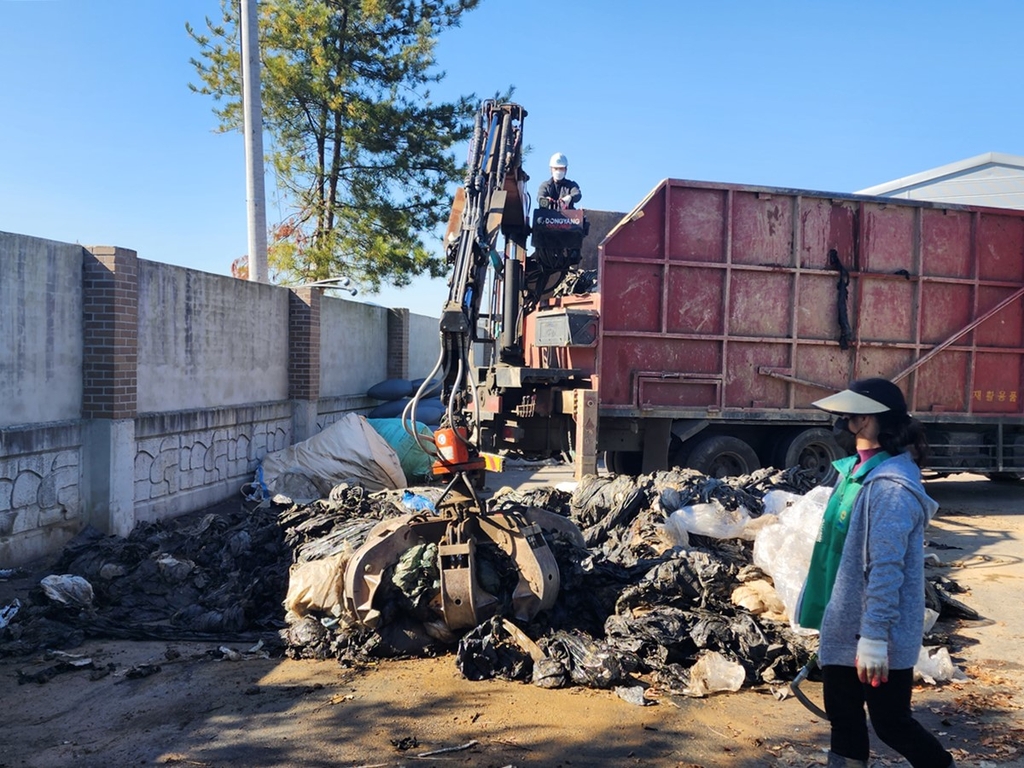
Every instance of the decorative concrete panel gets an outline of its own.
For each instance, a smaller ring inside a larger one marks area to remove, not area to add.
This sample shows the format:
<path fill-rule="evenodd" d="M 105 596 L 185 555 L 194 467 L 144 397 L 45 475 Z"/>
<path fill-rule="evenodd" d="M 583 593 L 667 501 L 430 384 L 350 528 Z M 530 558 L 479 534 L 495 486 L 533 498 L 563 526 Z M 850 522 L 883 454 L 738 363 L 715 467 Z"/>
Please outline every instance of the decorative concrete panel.
<path fill-rule="evenodd" d="M 22 564 L 49 552 L 38 549 L 40 541 L 46 541 L 48 546 L 60 546 L 74 536 L 83 526 L 81 495 L 81 459 L 80 430 L 73 424 L 59 423 L 25 430 L 13 429 L 0 431 L 0 503 L 0 563 L 9 566 Z"/>
<path fill-rule="evenodd" d="M 156 519 L 175 516 L 195 509 L 195 505 L 179 509 L 184 500 L 208 499 L 209 504 L 224 500 L 229 492 L 252 480 L 260 460 L 268 453 L 291 445 L 291 408 L 289 403 L 273 403 L 254 407 L 217 409 L 213 411 L 181 412 L 140 417 L 137 423 L 135 468 L 135 499 L 139 519 Z M 177 430 L 174 434 L 160 434 L 167 426 Z"/>

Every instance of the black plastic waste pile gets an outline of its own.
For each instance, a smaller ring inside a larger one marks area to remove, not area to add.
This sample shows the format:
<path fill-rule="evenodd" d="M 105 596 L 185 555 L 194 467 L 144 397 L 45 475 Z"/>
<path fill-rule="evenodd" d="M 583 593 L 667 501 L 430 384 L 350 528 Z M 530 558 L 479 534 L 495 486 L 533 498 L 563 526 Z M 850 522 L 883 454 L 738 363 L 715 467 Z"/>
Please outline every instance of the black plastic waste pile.
<path fill-rule="evenodd" d="M 485 623 L 461 640 L 456 661 L 465 676 L 476 679 L 488 677 L 528 680 L 548 688 L 575 684 L 606 688 L 628 685 L 640 674 L 663 691 L 682 694 L 690 685 L 689 669 L 704 652 L 714 651 L 743 666 L 746 684 L 769 683 L 791 679 L 807 661 L 813 649 L 785 625 L 758 617 L 732 603 L 730 594 L 742 581 L 763 576 L 751 563 L 750 543 L 693 536 L 687 549 L 672 546 L 661 529 L 666 515 L 654 501 L 668 491 L 679 506 L 710 501 L 730 510 L 742 505 L 755 516 L 761 515 L 763 495 L 772 488 L 802 494 L 811 488 L 811 481 L 798 471 L 763 470 L 751 476 L 718 480 L 687 469 L 642 476 L 587 476 L 571 495 L 548 489 L 504 496 L 494 501 L 496 509 L 536 506 L 567 514 L 582 531 L 588 548 L 580 550 L 556 538 L 552 543 L 560 568 L 562 585 L 555 609 L 525 629 L 545 654 L 531 665 L 500 622 Z"/>
<path fill-rule="evenodd" d="M 545 687 L 577 685 L 616 689 L 628 701 L 643 693 L 640 684 L 675 694 L 689 690 L 694 662 L 712 651 L 742 666 L 745 685 L 790 681 L 814 650 L 787 626 L 733 604 L 731 594 L 738 585 L 764 576 L 752 563 L 751 542 L 690 535 L 688 547 L 674 546 L 663 531 L 665 500 L 674 508 L 711 502 L 724 512 L 741 508 L 753 518 L 762 514 L 763 495 L 774 489 L 803 494 L 813 485 L 799 470 L 764 470 L 745 477 L 718 480 L 687 469 L 640 476 L 587 476 L 572 494 L 551 488 L 499 493 L 489 504 L 493 512 L 538 507 L 572 518 L 585 537 L 585 549 L 556 533 L 545 533 L 560 568 L 561 586 L 555 607 L 526 624 L 509 622 L 512 592 L 518 580 L 515 563 L 492 543 L 478 542 L 478 578 L 503 606 L 498 615 L 459 638 L 449 632 L 431 604 L 439 589 L 436 551 L 425 545 L 409 550 L 397 567 L 386 571 L 375 602 L 382 616 L 373 631 L 356 625 L 344 616 L 308 614 L 285 623 L 283 604 L 291 564 L 319 560 L 357 548 L 378 521 L 406 513 L 401 491 L 369 494 L 361 486 L 342 484 L 329 497 L 305 506 L 282 507 L 252 506 L 196 517 L 140 525 L 125 539 L 86 531 L 67 547 L 52 572 L 83 577 L 92 586 L 92 599 L 57 602 L 36 589 L 0 634 L 0 656 L 76 646 L 85 636 L 175 640 L 275 640 L 292 657 L 336 658 L 346 664 L 373 657 L 440 654 L 455 651 L 456 663 L 466 678 L 528 680 Z M 930 581 L 928 605 L 947 615 L 975 618 L 975 613 L 951 596 L 959 590 L 954 581 Z"/>
<path fill-rule="evenodd" d="M 282 644 L 278 634 L 284 627 L 282 602 L 287 591 L 289 566 L 294 562 L 325 557 L 361 538 L 381 519 L 402 513 L 387 496 L 371 496 L 362 487 L 343 484 L 332 490 L 330 497 L 299 508 L 233 505 L 215 513 L 158 522 L 140 523 L 127 538 L 107 536 L 89 527 L 69 544 L 51 570 L 54 574 L 80 576 L 92 586 L 92 599 L 61 602 L 46 597 L 41 589 L 34 589 L 8 625 L 0 631 L 0 655 L 20 655 L 42 648 L 61 649 L 76 647 L 86 636 L 130 639 L 263 641 L 269 646 Z"/>

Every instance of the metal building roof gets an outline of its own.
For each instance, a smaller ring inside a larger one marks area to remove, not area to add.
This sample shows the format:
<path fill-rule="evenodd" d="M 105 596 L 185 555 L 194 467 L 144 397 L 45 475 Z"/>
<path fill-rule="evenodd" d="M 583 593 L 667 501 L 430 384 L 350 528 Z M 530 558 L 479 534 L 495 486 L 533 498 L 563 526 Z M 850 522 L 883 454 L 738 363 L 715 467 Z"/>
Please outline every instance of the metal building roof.
<path fill-rule="evenodd" d="M 990 152 L 861 190 L 860 194 L 1015 209 L 1024 209 L 1024 156 Z"/>

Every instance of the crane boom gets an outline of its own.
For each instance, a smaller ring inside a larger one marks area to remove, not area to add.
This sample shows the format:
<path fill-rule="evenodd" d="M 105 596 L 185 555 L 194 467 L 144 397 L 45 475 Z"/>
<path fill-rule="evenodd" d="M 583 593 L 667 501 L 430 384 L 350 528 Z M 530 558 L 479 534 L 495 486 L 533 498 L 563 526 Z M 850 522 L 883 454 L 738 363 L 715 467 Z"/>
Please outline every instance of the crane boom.
<path fill-rule="evenodd" d="M 516 322 L 519 281 L 530 229 L 526 175 L 522 168 L 522 125 L 527 112 L 518 104 L 484 101 L 476 117 L 464 184 L 456 193 L 445 236 L 446 258 L 451 268 L 448 294 L 439 323 L 441 351 L 436 365 L 402 415 L 408 430 L 427 452 L 437 457 L 433 472 L 449 479 L 433 516 L 408 515 L 383 522 L 371 531 L 365 543 L 353 554 L 345 573 L 345 604 L 358 621 L 373 627 L 380 618 L 376 592 L 390 569 L 407 549 L 418 543 L 437 543 L 440 578 L 440 610 L 445 624 L 452 630 L 470 628 L 506 609 L 525 622 L 554 604 L 560 581 L 556 560 L 544 537 L 544 531 L 556 530 L 583 546 L 583 537 L 570 521 L 546 510 L 528 509 L 520 512 L 488 512 L 476 493 L 474 480 L 482 475 L 485 462 L 478 449 L 479 410 L 470 355 L 473 342 L 480 340 L 481 305 L 489 271 L 502 276 L 492 284 L 505 289 L 504 325 Z M 514 562 L 520 578 L 512 593 L 501 598 L 484 590 L 476 579 L 476 541 L 490 540 Z M 441 376 L 445 412 L 431 442 L 417 432 L 415 407 L 435 376 Z M 515 344 L 505 343 L 503 353 L 515 355 Z M 502 254 L 497 251 L 499 236 L 506 238 Z"/>

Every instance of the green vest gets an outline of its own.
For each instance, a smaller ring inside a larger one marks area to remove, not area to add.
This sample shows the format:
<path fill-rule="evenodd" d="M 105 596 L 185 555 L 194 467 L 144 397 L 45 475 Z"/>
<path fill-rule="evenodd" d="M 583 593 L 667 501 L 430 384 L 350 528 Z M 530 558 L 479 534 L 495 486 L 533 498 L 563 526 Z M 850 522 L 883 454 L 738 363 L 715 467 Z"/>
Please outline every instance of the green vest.
<path fill-rule="evenodd" d="M 849 526 L 849 521 L 856 498 L 862 488 L 864 477 L 875 467 L 891 455 L 881 450 L 853 471 L 860 456 L 854 455 L 832 462 L 840 478 L 827 504 L 818 536 L 813 549 L 810 565 L 799 608 L 798 624 L 806 628 L 820 629 L 822 618 L 833 588 Z"/>

